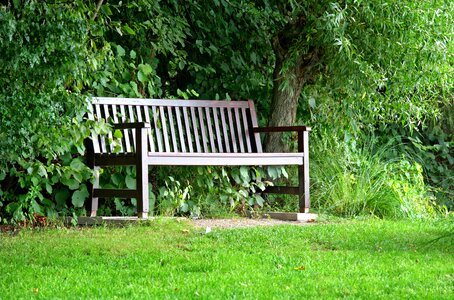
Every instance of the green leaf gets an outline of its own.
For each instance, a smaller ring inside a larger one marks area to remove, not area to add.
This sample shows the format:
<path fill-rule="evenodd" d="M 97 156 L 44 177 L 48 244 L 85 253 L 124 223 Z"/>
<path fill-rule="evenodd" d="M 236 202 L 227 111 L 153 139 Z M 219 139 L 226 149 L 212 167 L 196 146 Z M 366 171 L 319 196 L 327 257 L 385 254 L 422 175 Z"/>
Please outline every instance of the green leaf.
<path fill-rule="evenodd" d="M 119 45 L 118 44 L 116 48 L 118 56 L 121 57 L 125 55 L 125 49 Z"/>
<path fill-rule="evenodd" d="M 114 185 L 118 187 L 120 187 L 120 183 L 123 181 L 123 177 L 120 173 L 116 173 L 111 176 L 111 180 Z"/>
<path fill-rule="evenodd" d="M 249 168 L 244 166 L 243 166 L 241 167 L 240 168 L 240 174 L 243 180 L 247 182 L 250 181 L 249 170 Z"/>
<path fill-rule="evenodd" d="M 133 59 L 137 58 L 136 57 L 136 52 L 133 50 L 131 50 L 130 53 L 130 57 Z"/>
<path fill-rule="evenodd" d="M 268 167 L 267 171 L 269 176 L 273 179 L 277 179 L 279 176 L 279 175 L 278 171 L 276 167 L 271 166 L 269 167 Z"/>
<path fill-rule="evenodd" d="M 62 207 L 64 207 L 66 203 L 67 200 L 70 196 L 69 190 L 66 188 L 62 188 L 58 190 L 55 195 L 55 199 L 58 205 Z"/>
<path fill-rule="evenodd" d="M 285 168 L 283 167 L 281 167 L 281 171 L 283 176 L 287 179 L 288 179 L 288 174 Z"/>
<path fill-rule="evenodd" d="M 123 135 L 121 131 L 117 129 L 117 130 L 114 131 L 114 137 L 118 139 L 124 138 L 123 137 Z"/>
<path fill-rule="evenodd" d="M 78 158 L 75 158 L 71 161 L 70 166 L 74 171 L 82 171 L 86 167 L 84 163 Z"/>
<path fill-rule="evenodd" d="M 65 185 L 68 186 L 69 189 L 74 190 L 78 189 L 80 185 L 78 181 L 76 179 L 72 178 L 62 178 L 61 182 Z"/>
<path fill-rule="evenodd" d="M 33 212 L 38 213 L 38 214 L 41 213 L 41 206 L 34 200 L 32 200 L 31 203 L 32 209 L 33 207 Z"/>
<path fill-rule="evenodd" d="M 131 35 L 135 35 L 136 34 L 134 30 L 130 27 L 128 25 L 124 25 L 122 28 L 123 30 L 127 32 L 127 33 Z"/>
<path fill-rule="evenodd" d="M 50 185 L 47 181 L 45 185 L 46 191 L 50 194 L 52 194 L 53 189 L 51 185 Z"/>
<path fill-rule="evenodd" d="M 141 82 L 143 83 L 147 81 L 148 79 L 148 77 L 144 74 L 142 70 L 139 70 L 137 74 L 137 79 Z"/>
<path fill-rule="evenodd" d="M 0 170 L 0 181 L 4 180 L 6 177 L 6 172 L 2 170 L 1 172 Z"/>
<path fill-rule="evenodd" d="M 85 200 L 88 196 L 89 194 L 87 189 L 85 185 L 84 186 L 83 184 L 79 190 L 74 192 L 72 196 L 72 204 L 76 207 L 82 207 L 84 204 Z"/>
<path fill-rule="evenodd" d="M 140 64 L 139 67 L 140 71 L 141 71 L 145 74 L 143 75 L 148 75 L 152 73 L 153 71 L 153 69 L 151 65 L 147 64 Z"/>
<path fill-rule="evenodd" d="M 39 175 L 43 177 L 47 178 L 48 175 L 46 170 L 44 166 L 43 165 L 39 165 L 38 169 L 38 173 L 37 171 L 38 175 Z"/>
<path fill-rule="evenodd" d="M 308 102 L 310 107 L 313 108 L 317 107 L 316 106 L 316 102 L 314 97 L 310 97 Z"/>
<path fill-rule="evenodd" d="M 129 175 L 128 175 L 125 177 L 125 181 L 127 188 L 132 189 L 136 189 L 136 179 Z"/>

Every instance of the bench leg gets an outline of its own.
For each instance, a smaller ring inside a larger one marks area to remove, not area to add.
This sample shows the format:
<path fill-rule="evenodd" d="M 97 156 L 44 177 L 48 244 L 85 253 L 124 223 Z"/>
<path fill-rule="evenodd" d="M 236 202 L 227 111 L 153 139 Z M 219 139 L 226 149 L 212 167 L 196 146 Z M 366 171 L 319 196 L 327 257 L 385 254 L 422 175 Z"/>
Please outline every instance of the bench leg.
<path fill-rule="evenodd" d="M 137 160 L 136 165 L 136 176 L 137 198 L 137 208 L 138 218 L 144 219 L 148 218 L 149 204 L 148 177 L 148 165 L 144 161 L 147 154 L 147 128 L 142 128 L 140 129 L 136 129 L 136 155 Z"/>
<path fill-rule="evenodd" d="M 305 172 L 305 167 L 300 165 L 298 169 L 299 177 L 298 195 L 299 199 L 299 212 L 302 213 L 308 213 L 309 211 L 310 206 L 309 185 L 309 176 L 308 172 Z"/>
<path fill-rule="evenodd" d="M 137 200 L 137 208 L 138 218 L 144 218 L 144 219 L 148 218 L 149 205 L 148 176 L 148 165 L 143 165 L 145 166 L 139 165 L 141 166 L 137 166 L 136 172 L 137 188 L 138 199 Z"/>
<path fill-rule="evenodd" d="M 98 197 L 94 197 L 94 189 L 99 188 L 99 187 L 100 167 L 94 167 L 94 170 L 95 180 L 92 184 L 90 181 L 87 185 L 87 186 L 89 193 L 89 199 L 91 200 L 90 211 L 90 217 L 94 217 L 97 215 L 98 205 Z"/>
<path fill-rule="evenodd" d="M 302 213 L 308 213 L 310 206 L 310 193 L 309 184 L 310 186 L 309 177 L 309 135 L 308 131 L 298 132 L 298 148 L 299 152 L 303 152 L 304 154 L 303 161 L 303 165 L 298 167 L 299 183 L 298 189 L 299 203 L 299 211 Z"/>

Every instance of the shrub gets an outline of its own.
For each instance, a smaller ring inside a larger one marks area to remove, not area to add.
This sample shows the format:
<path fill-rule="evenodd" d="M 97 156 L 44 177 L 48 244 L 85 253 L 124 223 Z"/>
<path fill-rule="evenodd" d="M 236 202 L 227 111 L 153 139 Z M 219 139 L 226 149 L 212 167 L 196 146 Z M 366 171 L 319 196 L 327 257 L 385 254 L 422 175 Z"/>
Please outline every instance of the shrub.
<path fill-rule="evenodd" d="M 312 158 L 313 206 L 322 211 L 337 215 L 351 217 L 359 215 L 374 215 L 380 217 L 396 217 L 425 218 L 434 216 L 437 211 L 429 192 L 424 184 L 421 166 L 416 163 L 412 163 L 403 158 L 399 159 L 389 158 L 390 146 L 374 146 L 369 140 L 369 146 L 356 147 L 352 142 L 336 142 L 332 140 L 326 140 L 315 145 Z"/>

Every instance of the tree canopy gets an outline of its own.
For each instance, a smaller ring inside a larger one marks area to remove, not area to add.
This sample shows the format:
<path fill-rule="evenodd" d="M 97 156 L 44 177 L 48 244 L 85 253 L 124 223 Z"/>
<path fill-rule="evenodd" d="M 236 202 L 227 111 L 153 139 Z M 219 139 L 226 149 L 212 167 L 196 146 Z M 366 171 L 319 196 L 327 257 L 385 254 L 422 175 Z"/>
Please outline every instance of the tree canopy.
<path fill-rule="evenodd" d="M 55 213 L 73 206 L 80 208 L 87 193 L 85 183 L 90 177 L 90 172 L 83 164 L 83 141 L 91 130 L 106 131 L 107 126 L 83 121 L 88 95 L 163 98 L 254 99 L 257 103 L 262 124 L 275 126 L 306 123 L 314 128 L 314 139 L 329 143 L 342 140 L 349 145 L 363 144 L 370 140 L 383 144 L 393 137 L 402 143 L 397 155 L 413 153 L 412 159 L 423 164 L 428 182 L 448 193 L 452 182 L 452 125 L 454 29 L 452 31 L 454 3 L 440 0 L 429 1 L 359 0 L 329 1 L 244 1 L 240 0 L 180 1 L 131 0 L 127 1 L 19 1 L 3 1 L 0 5 L 0 101 L 0 215 L 7 213 L 21 219 L 24 212 Z M 268 150 L 277 151 L 291 144 L 276 135 L 266 140 Z M 427 161 L 437 161 L 433 168 Z"/>

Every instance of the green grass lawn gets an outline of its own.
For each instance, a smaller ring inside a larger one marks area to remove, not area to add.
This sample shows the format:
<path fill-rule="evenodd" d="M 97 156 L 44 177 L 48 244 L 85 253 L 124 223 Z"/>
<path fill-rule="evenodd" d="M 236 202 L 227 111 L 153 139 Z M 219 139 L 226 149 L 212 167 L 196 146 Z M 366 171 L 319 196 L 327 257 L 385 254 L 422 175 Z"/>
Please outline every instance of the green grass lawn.
<path fill-rule="evenodd" d="M 146 224 L 117 228 L 105 227 L 74 229 L 23 230 L 16 236 L 0 235 L 0 299 L 38 298 L 93 299 L 130 298 L 189 299 L 308 299 L 358 298 L 366 299 L 454 299 L 453 236 L 430 242 L 453 228 L 445 223 L 420 223 L 372 220 L 301 226 L 284 225 L 272 227 L 215 230 L 203 236 L 188 223 L 171 220 L 156 220 Z"/>

